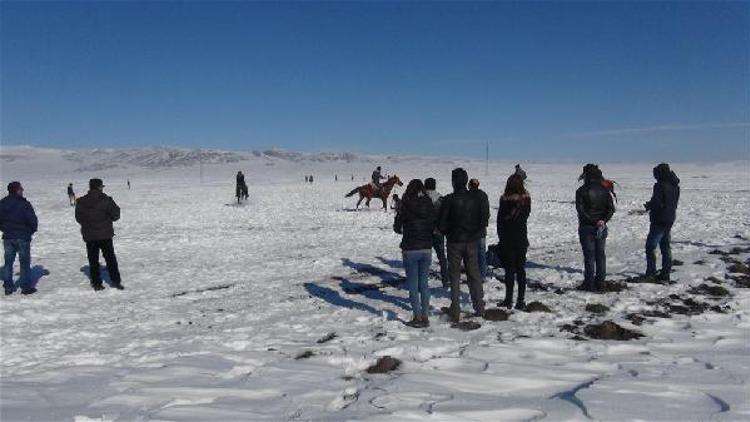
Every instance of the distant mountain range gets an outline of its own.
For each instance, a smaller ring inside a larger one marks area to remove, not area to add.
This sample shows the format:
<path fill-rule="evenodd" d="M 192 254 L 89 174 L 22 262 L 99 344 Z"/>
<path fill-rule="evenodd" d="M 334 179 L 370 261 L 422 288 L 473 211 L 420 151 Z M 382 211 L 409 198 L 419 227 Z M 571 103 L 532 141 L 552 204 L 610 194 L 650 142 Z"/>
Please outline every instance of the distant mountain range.
<path fill-rule="evenodd" d="M 224 164 L 252 160 L 262 160 L 268 162 L 278 161 L 323 163 L 328 162 L 373 162 L 373 157 L 362 156 L 347 152 L 341 153 L 322 152 L 318 153 L 302 153 L 276 149 L 247 152 L 169 147 L 156 147 L 121 149 L 63 150 L 25 146 L 10 146 L 0 148 L 0 161 L 6 163 L 43 157 L 52 158 L 56 156 L 75 165 L 77 171 L 95 171 L 118 168 L 137 167 L 148 169 L 157 169 L 194 166 L 201 164 Z"/>

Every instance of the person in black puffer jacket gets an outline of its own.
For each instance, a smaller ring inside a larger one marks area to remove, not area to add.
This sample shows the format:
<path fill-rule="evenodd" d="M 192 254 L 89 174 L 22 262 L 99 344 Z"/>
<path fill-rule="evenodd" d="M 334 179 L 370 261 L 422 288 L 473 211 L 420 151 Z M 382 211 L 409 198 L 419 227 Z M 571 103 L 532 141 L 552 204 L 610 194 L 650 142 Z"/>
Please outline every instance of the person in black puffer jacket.
<path fill-rule="evenodd" d="M 432 238 L 435 222 L 433 202 L 426 193 L 422 181 L 418 179 L 412 179 L 409 183 L 405 192 L 398 212 L 394 221 L 394 231 L 403 235 L 400 245 L 409 291 L 409 295 L 414 317 L 407 325 L 417 328 L 425 327 L 429 325 L 428 317 L 430 296 L 429 292 L 428 279 L 432 256 Z"/>
<path fill-rule="evenodd" d="M 38 220 L 32 205 L 23 196 L 24 189 L 20 182 L 14 181 L 7 185 L 8 195 L 0 201 L 0 229 L 3 233 L 2 237 L 4 250 L 4 265 L 2 275 L 5 295 L 9 295 L 16 291 L 16 286 L 13 280 L 13 268 L 16 255 L 19 257 L 20 271 L 19 285 L 21 289 L 21 293 L 25 295 L 32 294 L 37 291 L 31 279 L 31 263 L 30 246 L 33 234 L 37 232 L 38 226 Z"/>
<path fill-rule="evenodd" d="M 113 199 L 103 193 L 104 186 L 102 180 L 94 178 L 89 181 L 89 192 L 77 200 L 75 211 L 75 219 L 81 226 L 81 231 L 83 239 L 86 244 L 90 272 L 91 284 L 94 290 L 102 290 L 103 288 L 99 265 L 99 251 L 103 254 L 112 283 L 113 287 L 122 290 L 121 278 L 112 240 L 114 236 L 113 222 L 120 218 L 120 209 Z"/>
<path fill-rule="evenodd" d="M 516 309 L 523 309 L 525 305 L 526 272 L 525 274 L 526 255 L 529 245 L 527 233 L 527 222 L 531 208 L 531 199 L 524 186 L 523 176 L 516 173 L 510 176 L 507 180 L 505 191 L 500 199 L 497 220 L 497 230 L 500 247 L 500 252 L 505 274 L 504 282 L 506 287 L 505 300 L 501 305 L 511 309 L 512 303 L 514 280 L 518 285 L 518 297 L 516 303 Z"/>
<path fill-rule="evenodd" d="M 477 243 L 485 231 L 489 220 L 489 204 L 486 195 L 481 195 L 467 190 L 468 175 L 464 169 L 458 167 L 452 171 L 452 181 L 454 192 L 444 197 L 440 212 L 439 225 L 439 231 L 445 235 L 447 240 L 447 253 L 451 291 L 451 305 L 448 311 L 449 317 L 456 322 L 460 317 L 460 285 L 461 263 L 463 262 L 467 275 L 470 294 L 475 315 L 482 315 L 484 311 L 483 289 L 479 267 Z"/>
<path fill-rule="evenodd" d="M 646 276 L 656 276 L 656 263 L 655 248 L 659 245 L 662 257 L 662 268 L 659 278 L 668 281 L 672 263 L 671 248 L 670 243 L 672 226 L 676 218 L 676 212 L 680 194 L 679 179 L 666 162 L 662 163 L 653 168 L 653 175 L 657 182 L 654 184 L 652 198 L 643 206 L 649 211 L 650 227 L 645 247 L 647 264 Z"/>
<path fill-rule="evenodd" d="M 606 257 L 605 252 L 606 240 L 608 233 L 607 224 L 615 212 L 614 202 L 609 190 L 604 185 L 604 180 L 601 170 L 595 164 L 586 164 L 579 179 L 584 180 L 584 184 L 576 192 L 576 206 L 579 223 L 579 237 L 584 257 L 584 281 L 582 285 L 582 290 L 591 291 L 598 291 L 602 289 L 606 273 Z"/>

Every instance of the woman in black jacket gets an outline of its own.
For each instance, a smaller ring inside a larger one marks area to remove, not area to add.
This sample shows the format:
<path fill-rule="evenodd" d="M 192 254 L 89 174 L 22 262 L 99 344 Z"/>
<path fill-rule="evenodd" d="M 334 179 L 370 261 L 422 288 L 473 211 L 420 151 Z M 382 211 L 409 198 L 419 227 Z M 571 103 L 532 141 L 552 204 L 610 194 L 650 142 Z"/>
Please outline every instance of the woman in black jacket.
<path fill-rule="evenodd" d="M 516 303 L 516 309 L 523 309 L 525 304 L 526 272 L 525 274 L 526 254 L 529 245 L 527 233 L 527 222 L 531 207 L 531 199 L 524 186 L 523 176 L 514 173 L 507 180 L 505 191 L 500 200 L 497 221 L 497 229 L 500 246 L 501 259 L 505 272 L 505 279 L 506 293 L 505 300 L 501 305 L 511 309 L 514 285 L 514 281 L 518 283 L 518 297 Z"/>
<path fill-rule="evenodd" d="M 409 295 L 414 315 L 413 319 L 405 325 L 417 328 L 429 326 L 428 315 L 430 294 L 429 296 L 428 278 L 432 256 L 432 237 L 435 221 L 433 203 L 425 191 L 422 181 L 418 179 L 412 179 L 408 185 L 401 202 L 400 208 L 395 218 L 394 225 L 394 232 L 404 235 L 400 244 L 409 290 Z"/>

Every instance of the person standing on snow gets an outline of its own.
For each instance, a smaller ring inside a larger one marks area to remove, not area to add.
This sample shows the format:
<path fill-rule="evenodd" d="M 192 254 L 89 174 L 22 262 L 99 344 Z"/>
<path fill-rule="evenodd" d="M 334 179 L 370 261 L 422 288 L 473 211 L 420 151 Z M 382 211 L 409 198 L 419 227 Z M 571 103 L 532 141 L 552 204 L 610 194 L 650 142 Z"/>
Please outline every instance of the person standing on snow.
<path fill-rule="evenodd" d="M 611 192 L 604 185 L 605 180 L 599 167 L 593 164 L 586 164 L 583 168 L 583 173 L 578 177 L 585 182 L 576 192 L 576 207 L 579 223 L 579 239 L 584 257 L 584 279 L 581 289 L 587 291 L 601 291 L 604 286 L 606 274 L 606 257 L 605 250 L 608 233 L 607 224 L 615 212 L 615 208 Z"/>
<path fill-rule="evenodd" d="M 118 264 L 113 245 L 113 239 L 114 235 L 113 222 L 120 218 L 120 208 L 112 198 L 103 193 L 104 184 L 101 179 L 95 178 L 89 181 L 89 192 L 77 200 L 75 214 L 76 221 L 81 225 L 81 233 L 86 246 L 90 272 L 91 284 L 92 288 L 97 291 L 104 289 L 100 272 L 99 257 L 99 251 L 103 254 L 112 283 L 112 287 L 123 290 Z"/>
<path fill-rule="evenodd" d="M 477 244 L 478 250 L 478 255 L 480 274 L 483 283 L 485 281 L 488 271 L 486 255 L 487 250 L 486 243 L 486 226 L 482 231 L 482 235 Z M 479 188 L 480 183 L 477 178 L 472 178 L 469 182 L 469 191 L 474 193 L 479 196 L 480 200 L 481 201 L 489 203 L 486 193 Z"/>
<path fill-rule="evenodd" d="M 438 259 L 441 275 L 442 287 L 446 289 L 450 288 L 450 282 L 448 268 L 448 264 L 445 249 L 445 236 L 436 228 L 434 229 L 432 238 L 433 244 L 433 248 Z M 433 178 L 427 178 L 424 182 L 425 190 L 428 197 L 432 200 L 435 211 L 436 222 L 436 226 L 442 203 L 442 195 L 436 191 L 436 180 Z"/>
<path fill-rule="evenodd" d="M 431 262 L 432 242 L 432 237 L 435 221 L 433 203 L 424 191 L 424 186 L 420 179 L 412 179 L 408 185 L 401 202 L 400 209 L 394 220 L 394 231 L 403 235 L 400 245 L 409 291 L 409 295 L 414 317 L 405 325 L 416 328 L 422 328 L 429 325 L 428 317 L 430 296 L 428 279 Z"/>
<path fill-rule="evenodd" d="M 38 220 L 33 208 L 29 201 L 23 197 L 24 190 L 20 182 L 14 181 L 7 185 L 8 195 L 0 201 L 0 230 L 4 234 L 2 235 L 4 250 L 4 264 L 2 277 L 5 295 L 10 295 L 16 291 L 16 287 L 13 281 L 13 266 L 17 254 L 19 258 L 20 270 L 20 277 L 19 284 L 22 294 L 27 295 L 35 293 L 37 289 L 31 285 L 30 248 L 32 236 L 38 229 Z"/>
<path fill-rule="evenodd" d="M 657 278 L 663 281 L 669 281 L 672 261 L 670 241 L 671 237 L 671 229 L 676 217 L 676 212 L 680 194 L 679 179 L 666 162 L 662 163 L 653 168 L 653 175 L 656 181 L 653 187 L 653 193 L 651 199 L 643 206 L 649 211 L 650 225 L 649 231 L 645 246 L 647 266 L 646 277 L 657 277 L 655 249 L 659 245 L 662 259 L 662 269 Z"/>
<path fill-rule="evenodd" d="M 73 183 L 69 183 L 69 184 L 67 188 L 67 193 L 69 200 L 69 202 L 71 206 L 75 206 L 76 197 L 73 188 Z"/>
<path fill-rule="evenodd" d="M 483 298 L 484 294 L 479 267 L 477 244 L 488 224 L 489 216 L 489 204 L 485 194 L 484 199 L 474 192 L 469 192 L 466 187 L 468 180 L 468 175 L 464 169 L 458 167 L 452 171 L 452 181 L 454 192 L 443 197 L 439 222 L 439 230 L 446 236 L 448 265 L 451 287 L 451 304 L 447 311 L 449 317 L 455 322 L 459 321 L 461 308 L 460 299 L 460 283 L 461 265 L 463 261 L 467 276 L 470 294 L 475 315 L 480 316 L 484 314 L 485 304 Z"/>
<path fill-rule="evenodd" d="M 514 283 L 518 284 L 518 294 L 516 304 L 516 309 L 523 310 L 525 306 L 526 272 L 525 274 L 526 255 L 529 245 L 527 233 L 527 222 L 531 207 L 531 199 L 524 186 L 523 177 L 515 173 L 507 179 L 504 193 L 500 199 L 497 220 L 497 231 L 500 247 L 500 254 L 505 273 L 505 300 L 498 306 L 503 306 L 509 309 L 513 306 L 513 293 Z"/>

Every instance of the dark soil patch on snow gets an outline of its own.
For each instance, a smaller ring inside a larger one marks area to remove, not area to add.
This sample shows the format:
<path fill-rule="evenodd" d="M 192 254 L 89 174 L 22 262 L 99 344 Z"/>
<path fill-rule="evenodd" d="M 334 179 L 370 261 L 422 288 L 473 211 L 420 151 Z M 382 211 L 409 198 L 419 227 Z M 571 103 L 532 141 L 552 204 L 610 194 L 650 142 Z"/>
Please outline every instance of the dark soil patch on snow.
<path fill-rule="evenodd" d="M 684 265 L 684 262 L 680 260 L 674 259 L 672 261 L 672 266 L 680 266 Z"/>
<path fill-rule="evenodd" d="M 455 328 L 464 331 L 470 331 L 478 329 L 481 327 L 481 324 L 475 321 L 461 321 L 451 325 L 452 328 Z"/>
<path fill-rule="evenodd" d="M 737 275 L 739 276 L 728 275 L 727 277 L 735 282 L 735 286 L 739 288 L 750 288 L 750 276 L 748 275 Z"/>
<path fill-rule="evenodd" d="M 585 306 L 585 310 L 592 313 L 601 315 L 605 313 L 611 309 L 607 306 L 602 304 L 595 303 L 597 304 L 588 304 Z"/>
<path fill-rule="evenodd" d="M 655 276 L 637 275 L 639 276 L 630 277 L 624 280 L 626 283 L 643 284 L 649 284 L 666 285 L 675 284 L 675 281 L 665 279 Z"/>
<path fill-rule="evenodd" d="M 295 360 L 307 359 L 315 355 L 315 353 L 309 350 L 307 350 L 299 354 L 295 357 Z"/>
<path fill-rule="evenodd" d="M 379 358 L 375 364 L 367 368 L 367 373 L 372 374 L 381 374 L 390 372 L 395 370 L 399 368 L 402 362 L 399 359 L 388 356 L 384 356 Z"/>
<path fill-rule="evenodd" d="M 336 338 L 337 336 L 338 335 L 334 332 L 332 332 L 325 335 L 325 336 L 317 340 L 317 343 L 320 344 L 326 343 Z"/>
<path fill-rule="evenodd" d="M 551 313 L 552 311 L 548 306 L 538 301 L 534 301 L 525 306 L 523 310 L 530 313 L 533 312 L 540 312 Z"/>
<path fill-rule="evenodd" d="M 700 284 L 700 285 L 692 288 L 688 290 L 688 293 L 695 294 L 710 296 L 715 297 L 722 297 L 731 296 L 729 291 L 723 287 L 715 285 Z"/>
<path fill-rule="evenodd" d="M 723 284 L 724 282 L 724 281 L 717 278 L 717 277 L 712 276 L 705 278 L 705 281 L 708 281 L 714 284 Z"/>
<path fill-rule="evenodd" d="M 748 275 L 750 275 L 750 269 L 746 264 L 739 261 L 735 261 L 726 269 L 731 273 L 738 273 Z"/>
<path fill-rule="evenodd" d="M 600 324 L 595 324 L 587 325 L 584 329 L 584 333 L 591 338 L 605 340 L 614 340 L 625 341 L 645 337 L 642 333 L 624 328 L 611 321 L 605 321 Z"/>
<path fill-rule="evenodd" d="M 693 263 L 693 264 L 698 265 L 705 265 L 706 263 L 706 261 L 704 260 L 698 260 Z"/>
<path fill-rule="evenodd" d="M 493 308 L 491 309 L 486 309 L 482 317 L 486 320 L 491 321 L 505 321 L 509 319 L 510 313 L 502 309 Z"/>

